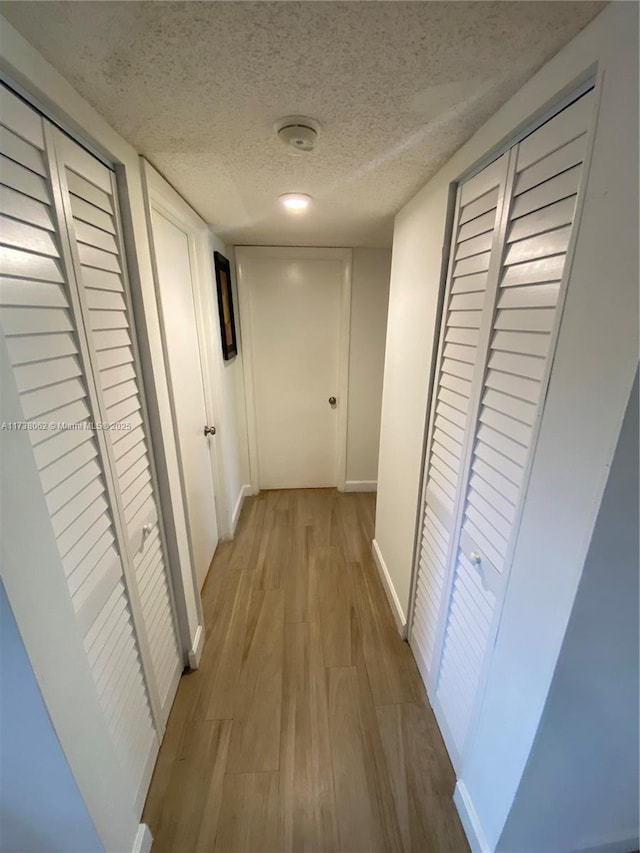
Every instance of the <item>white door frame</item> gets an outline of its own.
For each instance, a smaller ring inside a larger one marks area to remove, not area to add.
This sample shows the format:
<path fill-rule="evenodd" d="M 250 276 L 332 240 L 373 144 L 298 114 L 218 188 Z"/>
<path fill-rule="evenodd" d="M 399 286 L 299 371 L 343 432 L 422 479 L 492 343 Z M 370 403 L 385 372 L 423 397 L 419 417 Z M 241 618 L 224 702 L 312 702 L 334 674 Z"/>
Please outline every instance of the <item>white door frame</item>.
<path fill-rule="evenodd" d="M 219 424 L 222 407 L 220 396 L 221 379 L 219 361 L 214 355 L 215 341 L 211 341 L 204 319 L 207 315 L 207 290 L 211 291 L 214 286 L 212 268 L 213 251 L 210 244 L 210 232 L 206 224 L 159 173 L 146 161 L 141 158 L 143 175 L 149 210 L 149 238 L 152 249 L 154 241 L 150 210 L 156 211 L 183 232 L 187 236 L 189 259 L 192 275 L 192 288 L 202 374 L 202 381 L 205 405 L 205 415 L 208 424 Z M 209 453 L 215 497 L 216 515 L 219 538 L 229 537 L 229 517 L 223 473 L 223 465 L 219 440 L 209 441 Z M 166 342 L 166 331 L 156 266 L 156 260 L 152 250 L 152 255 L 166 372 L 170 378 L 171 373 Z M 173 424 L 178 446 L 180 442 L 172 384 L 169 380 L 169 392 Z M 181 452 L 178 459 L 183 497 L 188 512 L 182 456 Z M 192 558 L 192 569 L 195 574 L 190 527 L 188 532 Z"/>
<path fill-rule="evenodd" d="M 244 353 L 243 366 L 246 400 L 250 474 L 250 480 L 253 493 L 257 494 L 260 490 L 257 416 L 255 398 L 253 359 L 253 337 L 250 304 L 248 290 L 244 280 L 243 261 L 247 259 L 273 258 L 284 260 L 298 259 L 305 260 L 340 260 L 342 265 L 338 366 L 338 439 L 336 481 L 338 490 L 345 491 L 346 473 L 348 387 L 350 336 L 352 249 L 343 248 L 238 246 L 235 250 L 239 307 L 239 322 Z"/>

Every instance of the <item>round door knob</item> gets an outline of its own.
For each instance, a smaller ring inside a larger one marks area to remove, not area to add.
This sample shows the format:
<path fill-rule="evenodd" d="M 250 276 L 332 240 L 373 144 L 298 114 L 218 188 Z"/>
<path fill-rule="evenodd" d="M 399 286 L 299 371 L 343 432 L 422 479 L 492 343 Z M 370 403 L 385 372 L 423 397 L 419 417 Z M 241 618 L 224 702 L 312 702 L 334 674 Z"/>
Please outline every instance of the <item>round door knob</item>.
<path fill-rule="evenodd" d="M 473 565 L 479 566 L 481 563 L 482 558 L 480 553 L 476 551 L 474 551 L 470 553 L 470 558 Z"/>
<path fill-rule="evenodd" d="M 211 426 L 205 425 L 204 429 L 204 433 L 205 437 L 210 435 L 214 435 L 216 434 L 216 430 L 215 426 Z"/>
<path fill-rule="evenodd" d="M 331 406 L 335 406 L 337 402 L 337 401 L 335 396 L 330 396 L 332 397 L 329 397 L 328 401 Z"/>

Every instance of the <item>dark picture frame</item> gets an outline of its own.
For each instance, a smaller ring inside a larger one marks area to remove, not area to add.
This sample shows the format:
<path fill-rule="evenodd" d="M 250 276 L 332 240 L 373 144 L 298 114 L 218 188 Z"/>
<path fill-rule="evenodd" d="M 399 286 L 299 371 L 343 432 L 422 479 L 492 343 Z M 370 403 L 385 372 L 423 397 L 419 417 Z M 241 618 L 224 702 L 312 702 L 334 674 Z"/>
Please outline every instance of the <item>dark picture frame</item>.
<path fill-rule="evenodd" d="M 219 252 L 214 251 L 214 262 L 216 278 L 221 337 L 223 357 L 226 362 L 237 356 L 237 343 L 230 266 L 229 260 Z"/>

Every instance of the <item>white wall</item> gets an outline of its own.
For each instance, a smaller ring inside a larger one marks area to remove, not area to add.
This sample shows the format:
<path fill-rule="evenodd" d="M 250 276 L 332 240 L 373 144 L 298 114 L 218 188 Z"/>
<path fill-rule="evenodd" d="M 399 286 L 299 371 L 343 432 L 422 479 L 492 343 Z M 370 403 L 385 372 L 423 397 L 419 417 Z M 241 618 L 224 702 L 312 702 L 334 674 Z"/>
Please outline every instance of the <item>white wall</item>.
<path fill-rule="evenodd" d="M 21 853 L 38 850 L 42 853 L 97 853 L 104 850 L 69 767 L 48 715 L 3 586 L 0 581 L 0 849 L 5 853 Z"/>
<path fill-rule="evenodd" d="M 570 614 L 637 365 L 638 269 L 637 151 L 638 147 L 638 5 L 624 2 L 611 4 L 501 108 L 398 215 L 395 225 L 383 401 L 376 540 L 402 608 L 408 608 L 425 421 L 450 184 L 493 150 L 497 150 L 535 117 L 594 72 L 598 75 L 599 114 L 585 201 L 570 278 L 562 326 L 508 588 L 479 717 L 455 796 L 466 828 L 477 849 L 495 850 L 518 788 L 540 720 Z"/>
<path fill-rule="evenodd" d="M 375 490 L 377 479 L 384 357 L 389 294 L 391 251 L 383 249 L 354 249 L 352 263 L 350 347 L 349 356 L 349 394 L 348 405 L 346 490 Z"/>
<path fill-rule="evenodd" d="M 218 374 L 221 378 L 220 399 L 222 404 L 220 413 L 221 425 L 222 452 L 225 484 L 232 532 L 237 524 L 244 496 L 250 493 L 250 484 L 246 422 L 246 410 L 244 384 L 242 342 L 240 335 L 239 310 L 235 270 L 235 259 L 233 249 L 225 246 L 216 235 L 211 234 L 212 251 L 218 251 L 228 258 L 232 272 L 232 282 L 238 353 L 234 359 L 225 362 L 220 354 L 221 369 Z M 215 323 L 218 324 L 217 305 L 217 297 L 214 293 L 215 310 Z M 221 353 L 219 339 L 215 343 Z M 213 281 L 215 286 L 215 273 Z"/>
<path fill-rule="evenodd" d="M 497 849 L 505 853 L 573 851 L 596 847 L 604 842 L 619 840 L 621 853 L 638 850 L 638 824 L 639 686 L 639 632 L 638 517 L 639 513 L 638 382 L 636 378 L 574 605 L 536 740 Z"/>

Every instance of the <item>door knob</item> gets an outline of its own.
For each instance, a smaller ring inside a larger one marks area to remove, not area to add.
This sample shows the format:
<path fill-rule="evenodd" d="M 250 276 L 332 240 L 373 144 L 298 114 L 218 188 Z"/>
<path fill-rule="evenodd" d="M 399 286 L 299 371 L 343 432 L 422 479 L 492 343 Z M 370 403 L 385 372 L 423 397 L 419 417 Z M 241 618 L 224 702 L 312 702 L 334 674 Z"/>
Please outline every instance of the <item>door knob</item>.
<path fill-rule="evenodd" d="M 479 566 L 481 563 L 482 558 L 480 553 L 476 551 L 474 551 L 470 553 L 470 558 L 473 565 Z"/>
<path fill-rule="evenodd" d="M 330 396 L 332 397 L 329 397 L 328 401 L 331 406 L 335 406 L 337 402 L 337 401 L 335 396 Z"/>
<path fill-rule="evenodd" d="M 214 435 L 216 434 L 216 430 L 215 426 L 211 426 L 205 425 L 204 430 L 204 436 Z"/>

